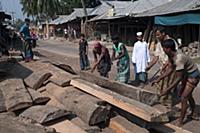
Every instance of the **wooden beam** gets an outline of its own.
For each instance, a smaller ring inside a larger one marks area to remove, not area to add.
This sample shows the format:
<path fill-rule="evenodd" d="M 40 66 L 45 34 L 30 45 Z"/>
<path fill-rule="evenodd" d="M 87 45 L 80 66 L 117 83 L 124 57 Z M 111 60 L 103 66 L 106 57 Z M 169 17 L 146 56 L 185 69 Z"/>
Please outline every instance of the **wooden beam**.
<path fill-rule="evenodd" d="M 68 120 L 65 120 L 63 121 L 50 126 L 51 128 L 55 128 L 58 133 L 86 133 L 84 130 L 74 124 Z"/>
<path fill-rule="evenodd" d="M 157 131 L 164 133 L 191 133 L 193 132 L 184 129 L 180 127 L 178 127 L 172 124 L 168 123 L 165 124 L 153 127 L 153 129 L 155 129 Z"/>
<path fill-rule="evenodd" d="M 157 96 L 156 92 L 154 92 L 137 87 L 136 87 L 129 85 L 121 83 L 116 81 L 110 80 L 107 78 L 101 77 L 93 74 L 89 72 L 82 72 L 82 71 L 79 73 L 81 78 L 90 82 L 98 85 L 104 88 L 108 89 L 124 96 L 141 102 L 149 105 L 153 105 L 156 101 L 157 100 Z"/>
<path fill-rule="evenodd" d="M 83 91 L 84 91 L 105 101 L 122 109 L 146 121 L 151 122 L 165 122 L 169 121 L 167 114 L 160 111 L 152 107 L 142 103 L 133 99 L 128 98 L 116 93 L 101 87 L 97 85 L 91 83 L 84 80 L 78 79 L 73 79 L 70 84 L 78 88 Z"/>
<path fill-rule="evenodd" d="M 109 127 L 115 131 L 117 133 L 149 133 L 149 131 L 148 130 L 137 125 L 129 121 L 123 117 L 121 116 L 117 116 L 115 117 L 110 120 Z"/>

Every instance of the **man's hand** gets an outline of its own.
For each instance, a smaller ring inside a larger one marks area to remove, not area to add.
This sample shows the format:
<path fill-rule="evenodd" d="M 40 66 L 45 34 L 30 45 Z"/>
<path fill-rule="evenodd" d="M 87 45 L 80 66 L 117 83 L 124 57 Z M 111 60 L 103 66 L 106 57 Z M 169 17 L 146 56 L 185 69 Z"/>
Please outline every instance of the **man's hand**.
<path fill-rule="evenodd" d="M 159 78 L 155 80 L 151 83 L 151 87 L 152 86 L 156 83 L 160 82 L 160 79 Z"/>
<path fill-rule="evenodd" d="M 145 70 L 146 72 L 150 70 L 150 67 L 146 67 Z"/>
<path fill-rule="evenodd" d="M 168 92 L 166 88 L 164 91 L 163 89 L 160 93 L 159 97 L 163 96 L 167 94 L 168 94 Z"/>
<path fill-rule="evenodd" d="M 93 73 L 95 69 L 94 65 L 91 70 L 91 73 Z"/>

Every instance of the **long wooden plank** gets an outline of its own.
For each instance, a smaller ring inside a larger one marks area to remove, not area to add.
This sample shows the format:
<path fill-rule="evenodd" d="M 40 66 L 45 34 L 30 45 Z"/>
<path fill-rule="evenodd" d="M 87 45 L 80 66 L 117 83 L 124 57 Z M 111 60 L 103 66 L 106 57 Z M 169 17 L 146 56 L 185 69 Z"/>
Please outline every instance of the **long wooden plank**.
<path fill-rule="evenodd" d="M 51 128 L 55 128 L 58 133 L 86 133 L 84 130 L 74 124 L 68 120 L 63 121 L 50 126 Z"/>
<path fill-rule="evenodd" d="M 121 95 L 128 97 L 149 105 L 153 105 L 156 101 L 157 103 L 157 97 L 158 97 L 156 92 L 154 92 L 144 89 L 130 85 L 121 83 L 116 81 L 111 80 L 107 78 L 101 77 L 97 75 L 95 75 L 89 72 L 84 71 L 80 71 L 79 75 L 80 75 L 81 78 L 90 82 L 98 85 L 105 88 L 120 94 Z"/>
<path fill-rule="evenodd" d="M 184 129 L 176 126 L 172 124 L 168 123 L 165 124 L 153 127 L 153 129 L 155 129 L 157 131 L 164 133 L 191 133 L 193 132 Z"/>
<path fill-rule="evenodd" d="M 149 131 L 147 129 L 140 127 L 137 125 L 133 123 L 132 123 L 123 117 L 121 116 L 117 116 L 115 117 L 110 120 L 109 127 L 115 131 L 117 133 L 149 133 Z"/>
<path fill-rule="evenodd" d="M 78 88 L 83 91 L 84 91 L 101 99 L 106 101 L 111 104 L 116 106 L 132 114 L 149 122 L 166 122 L 169 120 L 167 114 L 160 111 L 148 105 L 142 103 L 133 99 L 128 98 L 116 93 L 106 89 L 99 86 L 83 80 L 81 79 L 73 79 L 70 84 Z"/>

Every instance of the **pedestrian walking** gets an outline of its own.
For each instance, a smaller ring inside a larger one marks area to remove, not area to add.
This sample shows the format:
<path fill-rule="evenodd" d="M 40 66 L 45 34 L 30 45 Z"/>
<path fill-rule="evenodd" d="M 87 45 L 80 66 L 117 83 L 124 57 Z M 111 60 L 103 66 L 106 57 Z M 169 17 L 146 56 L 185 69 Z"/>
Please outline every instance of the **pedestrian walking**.
<path fill-rule="evenodd" d="M 33 53 L 31 43 L 31 39 L 32 41 L 29 28 L 30 21 L 31 20 L 27 18 L 25 19 L 25 23 L 20 29 L 20 36 L 23 43 L 25 59 L 25 62 L 29 62 L 29 61 L 33 60 Z"/>

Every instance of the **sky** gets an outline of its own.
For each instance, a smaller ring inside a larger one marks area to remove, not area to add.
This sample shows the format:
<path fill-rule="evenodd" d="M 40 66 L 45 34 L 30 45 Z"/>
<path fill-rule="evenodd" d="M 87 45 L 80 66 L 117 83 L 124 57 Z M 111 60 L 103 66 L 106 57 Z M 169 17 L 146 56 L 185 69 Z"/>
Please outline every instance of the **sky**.
<path fill-rule="evenodd" d="M 0 0 L 3 10 L 7 12 L 6 13 L 11 15 L 12 16 L 11 12 L 14 12 L 14 15 L 13 13 L 15 20 L 16 18 L 19 19 L 23 19 L 27 16 L 24 16 L 21 10 L 22 6 L 20 3 L 20 0 Z"/>

